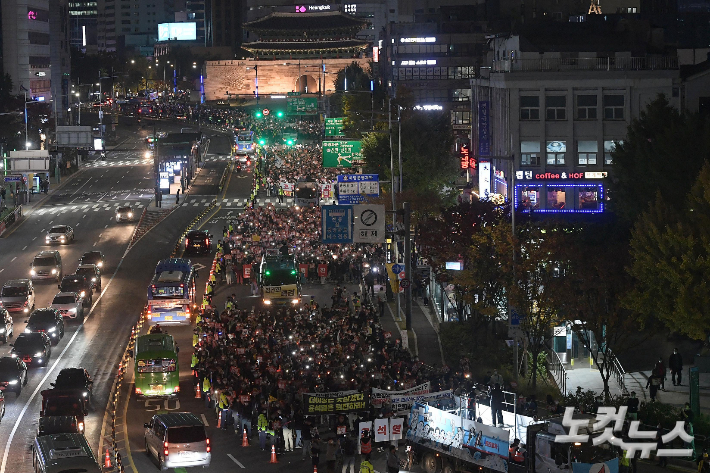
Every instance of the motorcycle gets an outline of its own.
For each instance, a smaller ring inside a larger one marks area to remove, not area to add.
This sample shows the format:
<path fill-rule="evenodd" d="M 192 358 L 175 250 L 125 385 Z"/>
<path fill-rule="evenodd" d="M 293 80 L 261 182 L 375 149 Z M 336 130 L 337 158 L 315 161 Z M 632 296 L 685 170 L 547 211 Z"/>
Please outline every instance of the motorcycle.
<path fill-rule="evenodd" d="M 242 168 L 241 164 L 237 164 L 236 171 L 237 173 L 241 173 L 242 169 Z"/>

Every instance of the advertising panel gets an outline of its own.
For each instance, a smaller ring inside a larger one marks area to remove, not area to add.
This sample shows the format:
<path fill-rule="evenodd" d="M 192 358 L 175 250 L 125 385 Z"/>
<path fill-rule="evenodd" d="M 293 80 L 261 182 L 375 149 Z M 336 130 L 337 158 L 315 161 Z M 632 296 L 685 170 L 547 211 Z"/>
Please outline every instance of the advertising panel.
<path fill-rule="evenodd" d="M 182 41 L 180 40 L 192 41 L 196 40 L 196 22 L 183 22 L 181 23 L 162 23 L 158 24 L 158 41 L 166 41 L 175 40 Z"/>
<path fill-rule="evenodd" d="M 481 200 L 487 200 L 491 192 L 491 163 L 488 161 L 481 161 L 479 164 L 479 195 Z"/>
<path fill-rule="evenodd" d="M 412 407 L 408 424 L 407 440 L 417 443 L 476 465 L 505 473 L 508 469 L 509 434 L 507 430 L 482 424 L 426 405 L 416 403 Z"/>
<path fill-rule="evenodd" d="M 478 156 L 490 156 L 490 123 L 489 119 L 490 109 L 490 101 L 479 101 L 478 106 L 478 133 L 479 143 Z"/>
<path fill-rule="evenodd" d="M 377 388 L 372 388 L 371 401 L 372 405 L 379 407 L 385 402 L 389 401 L 392 396 L 407 395 L 425 394 L 430 392 L 431 383 L 428 381 L 426 382 L 408 389 L 396 391 L 385 390 Z"/>

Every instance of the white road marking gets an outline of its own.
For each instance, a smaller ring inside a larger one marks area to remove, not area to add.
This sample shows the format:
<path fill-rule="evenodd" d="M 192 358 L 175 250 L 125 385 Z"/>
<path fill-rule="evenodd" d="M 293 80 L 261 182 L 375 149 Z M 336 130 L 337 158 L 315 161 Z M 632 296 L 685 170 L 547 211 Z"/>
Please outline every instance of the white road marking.
<path fill-rule="evenodd" d="M 98 242 L 96 242 L 92 245 L 95 247 L 96 246 Z"/>
<path fill-rule="evenodd" d="M 0 268 L 0 273 L 4 271 L 4 268 Z"/>
<path fill-rule="evenodd" d="M 245 468 L 243 464 L 242 464 L 231 454 L 227 454 L 228 457 L 239 466 L 243 469 Z"/>
<path fill-rule="evenodd" d="M 26 246 L 24 247 L 23 247 L 22 251 L 26 250 L 27 246 Z"/>
<path fill-rule="evenodd" d="M 36 240 L 37 237 L 35 237 L 31 240 L 33 241 Z"/>
<path fill-rule="evenodd" d="M 105 228 L 109 227 L 107 226 L 109 225 L 105 225 Z"/>
<path fill-rule="evenodd" d="M 75 191 L 75 192 L 70 195 L 70 197 L 74 196 L 78 191 L 88 183 L 91 179 L 92 178 L 88 178 L 85 183 L 78 187 Z"/>
<path fill-rule="evenodd" d="M 209 426 L 209 424 L 204 414 L 201 414 L 201 417 L 203 421 L 203 423 L 205 426 Z"/>
<path fill-rule="evenodd" d="M 11 261 L 12 262 L 14 262 L 15 259 L 17 259 L 17 257 L 13 257 Z"/>

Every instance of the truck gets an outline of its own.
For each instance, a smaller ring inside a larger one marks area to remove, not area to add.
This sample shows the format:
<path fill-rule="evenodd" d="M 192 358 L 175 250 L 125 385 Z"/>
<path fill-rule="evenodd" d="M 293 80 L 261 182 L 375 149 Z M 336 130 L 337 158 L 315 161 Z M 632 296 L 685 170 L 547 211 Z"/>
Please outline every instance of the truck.
<path fill-rule="evenodd" d="M 555 443 L 555 436 L 567 434 L 561 417 L 538 421 L 532 418 L 509 412 L 503 428 L 468 419 L 469 415 L 459 415 L 456 410 L 446 411 L 421 403 L 415 403 L 411 408 L 406 436 L 410 462 L 421 465 L 425 473 L 447 473 L 479 471 L 483 469 L 508 473 L 606 473 L 618 471 L 619 458 L 611 445 L 593 446 L 591 441 L 584 443 Z M 516 438 L 520 440 L 522 454 L 509 456 L 510 446 Z"/>
<path fill-rule="evenodd" d="M 259 283 L 261 290 L 262 300 L 265 305 L 274 305 L 278 304 L 297 305 L 301 302 L 301 278 L 296 261 L 295 256 L 288 254 L 282 254 L 278 249 L 268 249 L 266 254 L 263 256 L 259 269 Z"/>

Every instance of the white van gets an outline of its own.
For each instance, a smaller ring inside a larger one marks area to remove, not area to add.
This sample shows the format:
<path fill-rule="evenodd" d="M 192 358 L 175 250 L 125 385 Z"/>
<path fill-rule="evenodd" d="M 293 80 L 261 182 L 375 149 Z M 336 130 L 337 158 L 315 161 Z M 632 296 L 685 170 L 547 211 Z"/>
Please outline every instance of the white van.
<path fill-rule="evenodd" d="M 200 466 L 209 467 L 211 460 L 211 451 L 210 440 L 207 436 L 202 421 L 194 414 L 185 412 L 154 415 L 148 423 L 144 424 L 145 430 L 144 436 L 146 453 L 157 459 L 159 469 Z"/>
<path fill-rule="evenodd" d="M 102 470 L 83 434 L 75 433 L 63 433 L 40 436 L 36 437 L 33 446 L 33 468 L 35 473 L 57 473 L 71 471 L 93 473 L 100 473 Z"/>

